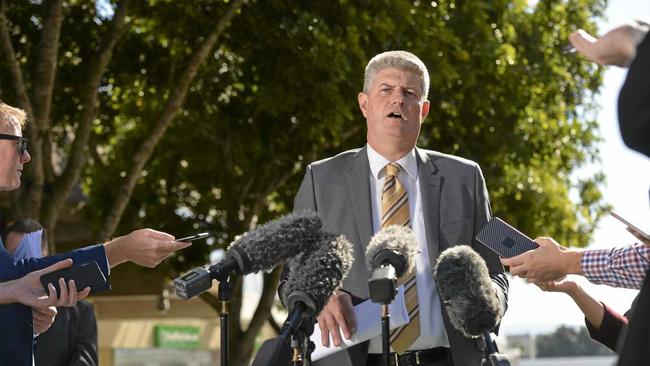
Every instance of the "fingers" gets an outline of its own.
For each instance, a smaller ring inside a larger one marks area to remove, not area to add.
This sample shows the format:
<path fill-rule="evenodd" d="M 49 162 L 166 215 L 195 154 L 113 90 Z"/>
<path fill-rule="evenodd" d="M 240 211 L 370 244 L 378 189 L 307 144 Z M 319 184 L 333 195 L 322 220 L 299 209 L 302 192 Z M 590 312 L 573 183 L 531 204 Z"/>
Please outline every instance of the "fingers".
<path fill-rule="evenodd" d="M 192 242 L 181 242 L 171 241 L 171 243 L 169 246 L 169 250 L 170 254 L 172 252 L 186 248 L 192 245 Z"/>
<path fill-rule="evenodd" d="M 57 306 L 68 306 L 64 304 L 67 304 L 69 299 L 69 295 L 68 288 L 64 279 L 63 278 L 59 278 L 59 298 L 57 302 Z"/>
<path fill-rule="evenodd" d="M 323 346 L 328 347 L 329 347 L 329 330 L 326 324 L 324 314 L 320 313 L 322 314 L 317 318 L 319 327 L 321 332 L 321 342 Z"/>
<path fill-rule="evenodd" d="M 49 273 L 65 268 L 69 267 L 73 264 L 73 260 L 69 258 L 68 258 L 51 265 L 41 270 L 37 271 L 40 275 L 46 274 Z"/>
<path fill-rule="evenodd" d="M 176 238 L 174 236 L 164 232 L 151 229 L 142 229 L 134 232 L 134 233 L 139 232 L 141 232 L 146 236 L 160 240 L 165 241 L 172 241 Z"/>

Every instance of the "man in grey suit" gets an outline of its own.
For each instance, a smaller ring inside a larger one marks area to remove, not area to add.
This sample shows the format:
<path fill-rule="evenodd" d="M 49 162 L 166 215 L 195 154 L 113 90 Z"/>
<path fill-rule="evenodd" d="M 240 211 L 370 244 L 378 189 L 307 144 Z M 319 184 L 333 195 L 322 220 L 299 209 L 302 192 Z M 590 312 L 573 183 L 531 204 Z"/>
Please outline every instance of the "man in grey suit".
<path fill-rule="evenodd" d="M 324 345 L 340 345 L 342 335 L 349 339 L 356 329 L 352 305 L 369 298 L 367 281 L 369 276 L 364 259 L 365 248 L 373 234 L 380 230 L 386 219 L 386 202 L 382 194 L 390 189 L 389 185 L 396 184 L 406 191 L 403 206 L 419 245 L 420 253 L 417 257 L 415 279 L 419 309 L 419 329 L 415 339 L 401 355 L 391 355 L 392 364 L 407 365 L 480 365 L 482 343 L 477 339 L 468 339 L 452 327 L 441 303 L 432 274 L 432 269 L 438 256 L 444 249 L 461 244 L 471 245 L 487 262 L 495 291 L 505 312 L 508 284 L 502 265 L 495 254 L 473 240 L 474 236 L 486 223 L 491 215 L 487 191 L 480 168 L 476 163 L 465 159 L 415 147 L 421 124 L 429 112 L 430 103 L 427 99 L 429 80 L 428 72 L 421 60 L 409 52 L 392 51 L 376 55 L 366 66 L 363 91 L 358 96 L 358 103 L 367 123 L 367 145 L 309 165 L 294 203 L 294 211 L 315 210 L 323 220 L 325 230 L 345 235 L 353 243 L 355 259 L 349 274 L 318 317 Z M 381 365 L 381 339 L 378 337 L 318 361 L 316 365 Z M 398 172 L 386 168 L 391 162 Z"/>

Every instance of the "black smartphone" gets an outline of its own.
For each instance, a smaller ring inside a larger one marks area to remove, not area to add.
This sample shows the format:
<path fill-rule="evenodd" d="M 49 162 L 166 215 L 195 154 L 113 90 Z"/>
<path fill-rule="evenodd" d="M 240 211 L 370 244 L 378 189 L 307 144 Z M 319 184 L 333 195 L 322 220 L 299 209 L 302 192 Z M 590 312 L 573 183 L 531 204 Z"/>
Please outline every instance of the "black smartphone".
<path fill-rule="evenodd" d="M 208 232 L 202 232 L 204 233 L 200 233 L 193 235 L 177 239 L 175 239 L 175 241 L 180 242 L 190 242 L 206 238 L 210 236 L 210 233 Z"/>
<path fill-rule="evenodd" d="M 537 248 L 539 245 L 531 239 L 513 227 L 497 217 L 493 217 L 475 237 L 477 241 L 486 246 L 498 254 L 499 256 L 509 258 Z"/>
<path fill-rule="evenodd" d="M 74 264 L 70 267 L 46 274 L 42 275 L 40 279 L 42 285 L 46 293 L 49 294 L 48 285 L 51 282 L 60 296 L 59 278 L 64 278 L 67 286 L 69 280 L 74 280 L 76 286 L 78 291 L 81 291 L 87 287 L 90 287 L 92 292 L 93 289 L 106 283 L 106 279 L 99 266 L 94 260 L 83 264 Z"/>

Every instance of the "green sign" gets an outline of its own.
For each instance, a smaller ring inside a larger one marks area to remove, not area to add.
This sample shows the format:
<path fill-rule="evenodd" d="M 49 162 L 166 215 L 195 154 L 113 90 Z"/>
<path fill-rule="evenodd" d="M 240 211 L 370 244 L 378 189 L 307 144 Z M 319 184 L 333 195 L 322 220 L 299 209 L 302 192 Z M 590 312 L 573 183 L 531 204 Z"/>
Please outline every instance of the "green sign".
<path fill-rule="evenodd" d="M 154 343 L 155 347 L 164 348 L 191 349 L 198 349 L 200 346 L 200 341 L 199 328 L 192 326 L 160 325 L 156 325 L 154 328 L 154 333 L 155 339 Z"/>

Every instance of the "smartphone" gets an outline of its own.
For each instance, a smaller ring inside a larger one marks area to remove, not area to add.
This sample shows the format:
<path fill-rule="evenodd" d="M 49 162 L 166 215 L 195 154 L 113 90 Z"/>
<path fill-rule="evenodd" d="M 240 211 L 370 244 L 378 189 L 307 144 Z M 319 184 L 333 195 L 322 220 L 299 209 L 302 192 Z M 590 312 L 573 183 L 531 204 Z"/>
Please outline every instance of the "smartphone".
<path fill-rule="evenodd" d="M 612 216 L 628 226 L 628 231 L 640 240 L 645 242 L 650 241 L 650 234 L 646 231 L 642 230 L 638 224 L 635 224 L 624 218 L 614 211 L 609 211 Z"/>
<path fill-rule="evenodd" d="M 486 246 L 498 254 L 499 256 L 509 258 L 537 248 L 538 244 L 528 237 L 513 227 L 497 217 L 493 217 L 475 237 L 477 241 Z"/>
<path fill-rule="evenodd" d="M 46 293 L 49 294 L 48 285 L 51 282 L 59 295 L 60 293 L 59 278 L 64 278 L 67 286 L 69 280 L 74 280 L 76 286 L 78 291 L 81 291 L 87 287 L 90 287 L 92 292 L 93 289 L 106 283 L 106 279 L 99 266 L 94 260 L 83 264 L 74 264 L 70 267 L 46 274 L 42 275 L 40 278 L 41 283 Z"/>
<path fill-rule="evenodd" d="M 208 232 L 202 232 L 204 233 L 200 233 L 193 235 L 177 239 L 175 239 L 175 241 L 180 242 L 190 242 L 206 238 L 210 236 L 210 233 Z"/>

